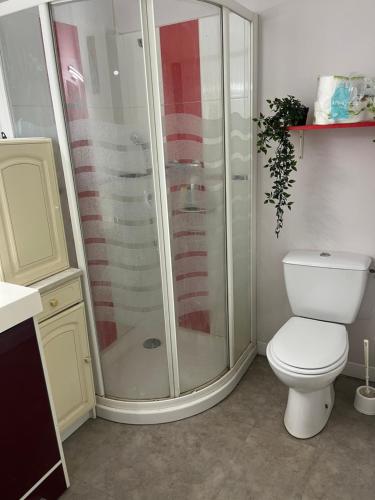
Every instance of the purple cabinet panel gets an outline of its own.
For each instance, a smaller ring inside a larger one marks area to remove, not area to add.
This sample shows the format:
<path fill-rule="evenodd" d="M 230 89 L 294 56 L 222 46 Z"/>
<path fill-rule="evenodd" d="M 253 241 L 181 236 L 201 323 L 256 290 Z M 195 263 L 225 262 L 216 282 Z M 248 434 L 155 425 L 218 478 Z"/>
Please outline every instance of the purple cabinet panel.
<path fill-rule="evenodd" d="M 1 400 L 0 423 L 0 469 L 1 473 L 0 490 L 0 497 L 8 500 L 19 499 L 60 460 L 60 455 L 48 396 L 33 320 L 30 319 L 0 334 L 0 394 Z M 52 500 L 58 496 L 45 497 Z"/>
<path fill-rule="evenodd" d="M 55 500 L 59 498 L 66 489 L 65 477 L 62 466 L 59 466 L 56 470 L 51 473 L 34 491 L 27 496 L 27 500 Z"/>

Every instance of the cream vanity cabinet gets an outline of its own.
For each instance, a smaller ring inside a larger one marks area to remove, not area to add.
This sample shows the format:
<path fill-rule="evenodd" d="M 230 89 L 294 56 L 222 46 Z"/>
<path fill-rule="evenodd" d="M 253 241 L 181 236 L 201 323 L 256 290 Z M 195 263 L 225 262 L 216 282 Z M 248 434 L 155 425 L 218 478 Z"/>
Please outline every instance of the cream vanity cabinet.
<path fill-rule="evenodd" d="M 0 141 L 0 274 L 2 280 L 23 285 L 29 284 L 68 268 L 69 264 L 63 224 L 53 152 L 51 140 L 43 138 L 31 139 L 9 139 Z"/>
<path fill-rule="evenodd" d="M 38 289 L 42 298 L 43 310 L 38 319 L 51 389 L 57 416 L 60 433 L 63 435 L 68 429 L 78 425 L 83 418 L 87 417 L 95 404 L 94 390 L 85 314 L 80 281 L 80 271 L 76 269 L 69 269 L 61 273 L 37 283 L 31 286 Z"/>
<path fill-rule="evenodd" d="M 44 138 L 28 138 L 24 139 L 8 139 L 0 141 L 0 280 L 30 286 L 39 290 L 42 298 L 43 309 L 38 318 L 47 367 L 60 433 L 67 435 L 77 428 L 89 415 L 95 404 L 94 390 L 85 314 L 81 285 L 81 270 L 69 268 L 69 264 L 51 139 Z"/>

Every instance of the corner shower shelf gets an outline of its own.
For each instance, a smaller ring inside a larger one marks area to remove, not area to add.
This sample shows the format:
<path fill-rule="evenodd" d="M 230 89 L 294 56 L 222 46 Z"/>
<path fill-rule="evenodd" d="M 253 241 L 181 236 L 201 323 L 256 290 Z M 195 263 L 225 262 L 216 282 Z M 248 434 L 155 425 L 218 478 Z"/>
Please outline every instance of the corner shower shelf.
<path fill-rule="evenodd" d="M 336 129 L 351 128 L 356 128 L 375 127 L 375 121 L 361 121 L 363 122 L 347 123 L 338 123 L 323 125 L 312 124 L 295 126 L 289 126 L 287 130 L 294 131 L 298 131 L 300 139 L 299 158 L 303 158 L 304 134 L 305 131 L 314 130 Z"/>

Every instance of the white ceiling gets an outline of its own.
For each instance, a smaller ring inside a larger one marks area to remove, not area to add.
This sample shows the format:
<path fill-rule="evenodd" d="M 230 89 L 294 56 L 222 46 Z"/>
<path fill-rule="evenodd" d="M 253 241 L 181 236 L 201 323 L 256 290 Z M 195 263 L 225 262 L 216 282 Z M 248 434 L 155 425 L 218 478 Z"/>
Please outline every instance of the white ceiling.
<path fill-rule="evenodd" d="M 254 12 L 259 13 L 265 10 L 287 1 L 289 0 L 237 0 L 237 1 L 245 6 L 250 10 Z"/>

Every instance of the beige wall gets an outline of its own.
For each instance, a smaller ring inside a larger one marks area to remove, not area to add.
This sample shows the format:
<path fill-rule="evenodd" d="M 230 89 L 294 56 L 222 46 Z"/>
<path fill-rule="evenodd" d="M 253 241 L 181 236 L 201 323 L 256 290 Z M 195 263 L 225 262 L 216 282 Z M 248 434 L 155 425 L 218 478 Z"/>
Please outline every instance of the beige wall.
<path fill-rule="evenodd" d="M 372 141 L 375 136 L 375 129 L 311 131 L 305 134 L 304 158 L 299 163 L 293 195 L 294 204 L 292 213 L 286 217 L 286 225 L 278 241 L 274 234 L 274 212 L 269 205 L 263 205 L 263 194 L 270 186 L 268 171 L 263 168 L 264 157 L 260 157 L 259 172 L 258 231 L 258 339 L 264 345 L 291 314 L 283 281 L 281 258 L 291 249 L 317 249 L 359 252 L 375 257 L 375 145 Z M 260 98 L 262 110 L 265 99 L 292 94 L 312 108 L 316 91 L 316 79 L 319 74 L 348 74 L 355 72 L 375 76 L 375 60 L 373 56 L 375 37 L 373 26 L 375 7 L 373 0 L 360 0 L 354 4 L 352 0 L 317 0 L 312 1 L 290 0 L 262 12 L 261 19 L 260 78 Z M 371 276 L 362 309 L 357 320 L 350 328 L 350 361 L 362 363 L 362 339 L 367 337 L 373 341 L 371 348 L 371 364 L 375 365 L 374 351 L 375 339 L 375 280 Z"/>

